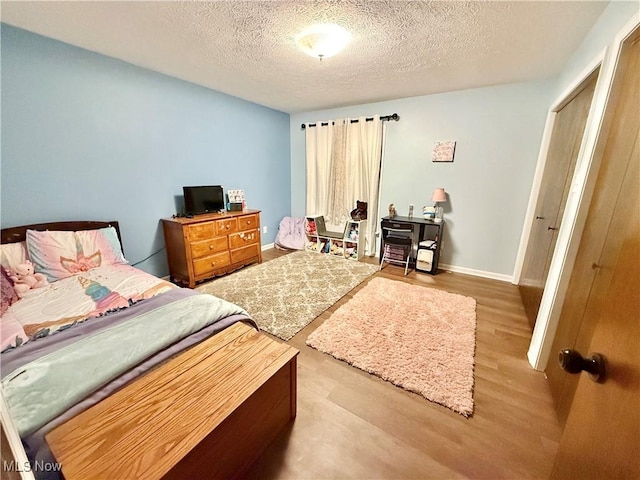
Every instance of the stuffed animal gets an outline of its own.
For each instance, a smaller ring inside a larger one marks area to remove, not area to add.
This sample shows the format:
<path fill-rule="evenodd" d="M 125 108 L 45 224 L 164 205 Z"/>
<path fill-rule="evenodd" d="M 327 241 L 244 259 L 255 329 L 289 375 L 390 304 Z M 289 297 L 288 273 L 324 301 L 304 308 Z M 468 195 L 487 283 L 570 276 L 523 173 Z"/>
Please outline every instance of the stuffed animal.
<path fill-rule="evenodd" d="M 353 220 L 366 220 L 367 218 L 367 209 L 368 205 L 367 202 L 357 200 L 356 203 L 356 209 L 352 210 L 351 212 L 351 216 Z"/>
<path fill-rule="evenodd" d="M 309 235 L 316 235 L 317 229 L 316 231 L 316 227 L 315 220 L 311 219 L 307 219 L 305 223 L 306 233 Z"/>
<path fill-rule="evenodd" d="M 392 218 L 396 216 L 397 215 L 397 211 L 393 203 L 389 205 L 389 217 Z"/>
<path fill-rule="evenodd" d="M 28 259 L 27 261 L 16 266 L 11 272 L 9 276 L 14 284 L 14 290 L 20 299 L 29 290 L 42 287 L 48 284 L 46 276 L 40 273 L 35 273 L 33 264 Z"/>

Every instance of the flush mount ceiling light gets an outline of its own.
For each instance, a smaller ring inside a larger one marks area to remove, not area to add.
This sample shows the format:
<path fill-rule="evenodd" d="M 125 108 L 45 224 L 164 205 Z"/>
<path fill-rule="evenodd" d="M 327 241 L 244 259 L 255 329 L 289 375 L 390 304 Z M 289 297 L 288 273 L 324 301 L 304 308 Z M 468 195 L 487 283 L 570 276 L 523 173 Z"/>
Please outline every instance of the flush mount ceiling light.
<path fill-rule="evenodd" d="M 347 44 L 350 40 L 351 36 L 345 29 L 335 24 L 316 24 L 304 30 L 295 38 L 298 45 L 304 52 L 313 57 L 321 59 L 330 57 L 341 51 Z"/>

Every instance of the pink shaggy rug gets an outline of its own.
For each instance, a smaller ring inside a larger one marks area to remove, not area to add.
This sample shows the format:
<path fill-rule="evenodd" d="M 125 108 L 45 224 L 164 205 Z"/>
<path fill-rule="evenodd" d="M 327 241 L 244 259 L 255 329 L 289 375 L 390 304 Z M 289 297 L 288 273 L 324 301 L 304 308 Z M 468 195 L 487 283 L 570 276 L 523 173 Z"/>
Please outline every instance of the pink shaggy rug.
<path fill-rule="evenodd" d="M 476 320 L 476 301 L 472 298 L 439 290 L 378 277 L 374 277 L 345 304 L 341 306 L 309 336 L 306 343 L 313 348 L 329 354 L 405 389 L 421 395 L 467 417 L 473 413 L 474 360 Z"/>

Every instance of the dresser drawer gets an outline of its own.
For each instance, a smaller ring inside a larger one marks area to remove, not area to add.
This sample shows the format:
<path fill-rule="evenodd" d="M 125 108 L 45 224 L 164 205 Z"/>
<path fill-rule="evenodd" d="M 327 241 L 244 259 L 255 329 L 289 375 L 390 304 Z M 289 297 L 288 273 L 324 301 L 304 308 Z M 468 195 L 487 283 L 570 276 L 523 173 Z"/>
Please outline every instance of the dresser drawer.
<path fill-rule="evenodd" d="M 237 217 L 238 225 L 238 231 L 250 230 L 259 228 L 259 215 L 245 215 L 247 216 Z"/>
<path fill-rule="evenodd" d="M 253 230 L 251 231 L 245 231 L 233 234 L 229 236 L 229 244 L 231 249 L 237 248 L 256 243 L 258 242 L 258 230 Z"/>
<path fill-rule="evenodd" d="M 227 251 L 229 247 L 228 246 L 228 236 L 222 236 L 209 239 L 191 243 L 191 254 L 193 259 L 197 258 L 214 253 Z"/>
<path fill-rule="evenodd" d="M 215 221 L 217 235 L 223 235 L 233 233 L 238 231 L 238 226 L 236 218 L 229 218 L 227 219 L 223 219 Z"/>
<path fill-rule="evenodd" d="M 193 261 L 193 265 L 194 275 L 197 276 L 208 274 L 219 268 L 226 266 L 230 264 L 230 259 L 229 252 L 222 252 L 201 258 Z"/>
<path fill-rule="evenodd" d="M 215 236 L 215 222 L 205 222 L 187 226 L 189 240 L 202 240 L 209 239 Z"/>
<path fill-rule="evenodd" d="M 234 263 L 242 262 L 255 257 L 259 257 L 260 251 L 260 245 L 256 243 L 240 248 L 231 251 L 231 262 Z"/>

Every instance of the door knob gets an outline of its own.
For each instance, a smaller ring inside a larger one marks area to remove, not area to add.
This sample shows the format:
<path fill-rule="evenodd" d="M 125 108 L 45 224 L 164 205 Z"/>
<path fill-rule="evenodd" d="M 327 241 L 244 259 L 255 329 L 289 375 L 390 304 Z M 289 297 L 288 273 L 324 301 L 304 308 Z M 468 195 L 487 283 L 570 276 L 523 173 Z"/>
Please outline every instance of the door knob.
<path fill-rule="evenodd" d="M 603 354 L 595 353 L 591 354 L 589 358 L 584 358 L 578 351 L 570 349 L 564 349 L 559 352 L 558 362 L 561 368 L 566 372 L 572 374 L 577 374 L 584 370 L 589 373 L 590 378 L 597 383 L 603 383 L 606 377 L 606 360 Z"/>

